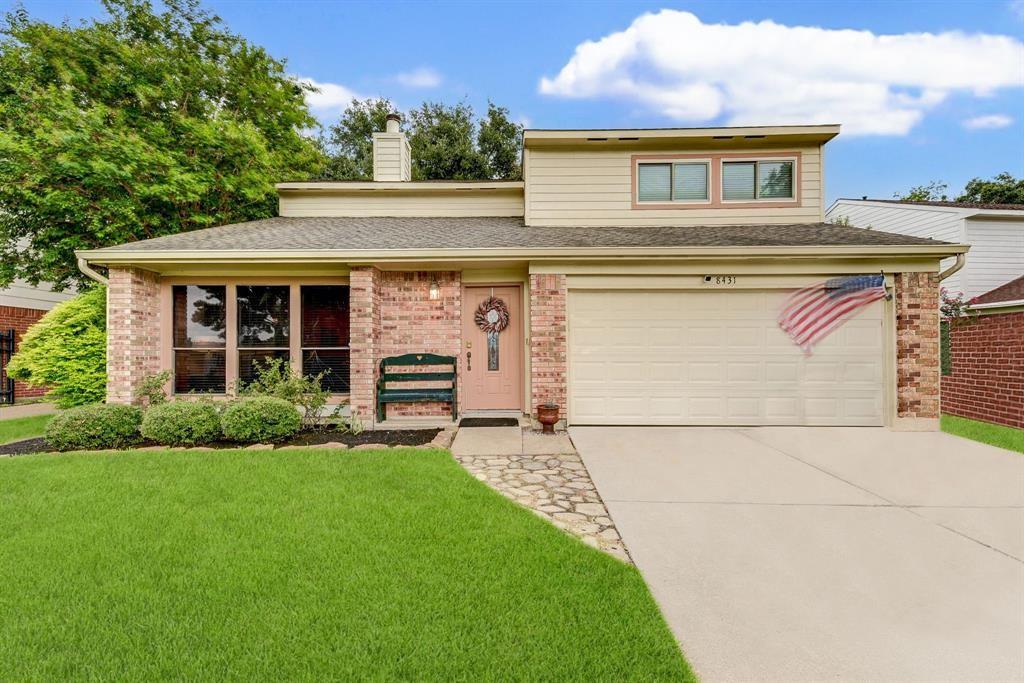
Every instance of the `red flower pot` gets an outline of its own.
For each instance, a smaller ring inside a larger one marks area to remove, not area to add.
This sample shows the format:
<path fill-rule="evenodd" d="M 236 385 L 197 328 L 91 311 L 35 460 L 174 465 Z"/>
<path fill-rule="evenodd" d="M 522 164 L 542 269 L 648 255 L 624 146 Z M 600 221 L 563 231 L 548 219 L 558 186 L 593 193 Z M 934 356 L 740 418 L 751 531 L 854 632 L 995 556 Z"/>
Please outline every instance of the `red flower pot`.
<path fill-rule="evenodd" d="M 559 420 L 559 406 L 555 404 L 542 404 L 537 407 L 537 420 L 541 423 L 543 433 L 554 433 L 554 426 Z"/>

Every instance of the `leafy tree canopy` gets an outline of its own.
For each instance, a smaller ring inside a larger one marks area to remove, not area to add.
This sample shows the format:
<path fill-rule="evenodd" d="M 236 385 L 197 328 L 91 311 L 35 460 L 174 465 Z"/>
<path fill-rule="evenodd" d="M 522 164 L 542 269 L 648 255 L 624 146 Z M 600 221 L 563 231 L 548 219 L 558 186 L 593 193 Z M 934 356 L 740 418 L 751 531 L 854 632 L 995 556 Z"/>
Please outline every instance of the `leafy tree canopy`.
<path fill-rule="evenodd" d="M 948 186 L 946 183 L 933 180 L 926 185 L 922 185 L 911 187 L 909 191 L 903 194 L 898 193 L 894 193 L 894 198 L 906 201 L 944 201 L 948 200 L 946 193 Z"/>
<path fill-rule="evenodd" d="M 20 276 L 33 284 L 47 279 L 59 288 L 82 279 L 76 268 L 74 251 L 274 215 L 276 200 L 274 182 L 317 175 L 324 160 L 316 144 L 301 133 L 317 125 L 304 102 L 305 87 L 287 75 L 284 63 L 226 29 L 219 18 L 200 9 L 197 0 L 162 0 L 167 10 L 157 13 L 148 0 L 103 0 L 108 17 L 90 23 L 54 25 L 32 20 L 23 8 L 7 14 L 0 28 L 0 287 Z"/>
<path fill-rule="evenodd" d="M 956 201 L 979 203 L 1004 204 L 1024 204 L 1024 178 L 1017 179 L 1007 171 L 999 174 L 990 180 L 984 180 L 980 178 L 974 178 L 966 184 L 963 194 Z"/>
<path fill-rule="evenodd" d="M 510 121 L 508 109 L 489 103 L 486 117 L 478 120 L 472 107 L 464 102 L 453 105 L 436 102 L 425 102 L 403 115 L 403 122 L 407 125 L 412 157 L 412 180 L 515 180 L 521 178 L 522 126 Z M 381 98 L 354 101 L 345 111 L 338 122 L 330 127 L 327 142 L 330 160 L 322 175 L 323 179 L 344 180 L 372 180 L 372 133 L 384 130 L 387 114 L 400 113 L 391 101 Z"/>

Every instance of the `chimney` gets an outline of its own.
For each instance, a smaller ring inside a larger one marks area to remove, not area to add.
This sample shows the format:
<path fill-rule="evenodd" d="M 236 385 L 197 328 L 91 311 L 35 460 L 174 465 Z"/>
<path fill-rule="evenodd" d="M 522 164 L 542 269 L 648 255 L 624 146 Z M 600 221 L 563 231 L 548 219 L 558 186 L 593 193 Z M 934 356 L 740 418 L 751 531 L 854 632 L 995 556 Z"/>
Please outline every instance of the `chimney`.
<path fill-rule="evenodd" d="M 404 134 L 400 129 L 401 117 L 397 114 L 388 114 L 385 131 L 373 133 L 373 181 L 407 182 L 411 180 L 411 158 L 410 145 Z"/>

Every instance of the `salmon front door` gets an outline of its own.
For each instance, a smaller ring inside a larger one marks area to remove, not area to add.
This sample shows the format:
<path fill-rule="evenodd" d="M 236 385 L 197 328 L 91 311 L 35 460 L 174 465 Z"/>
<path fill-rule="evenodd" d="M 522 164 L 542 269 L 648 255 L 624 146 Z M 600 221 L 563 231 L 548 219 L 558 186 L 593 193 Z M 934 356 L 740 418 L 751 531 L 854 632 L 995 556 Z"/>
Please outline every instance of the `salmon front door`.
<path fill-rule="evenodd" d="M 523 385 L 523 330 L 521 288 L 517 286 L 467 286 L 463 292 L 461 373 L 463 381 L 463 408 L 470 410 L 499 409 L 521 409 Z M 489 300 L 493 300 L 486 311 L 481 311 L 481 325 L 477 319 L 478 309 Z M 487 331 L 487 327 L 501 327 L 505 329 Z M 507 310 L 507 324 L 504 324 L 504 314 Z"/>

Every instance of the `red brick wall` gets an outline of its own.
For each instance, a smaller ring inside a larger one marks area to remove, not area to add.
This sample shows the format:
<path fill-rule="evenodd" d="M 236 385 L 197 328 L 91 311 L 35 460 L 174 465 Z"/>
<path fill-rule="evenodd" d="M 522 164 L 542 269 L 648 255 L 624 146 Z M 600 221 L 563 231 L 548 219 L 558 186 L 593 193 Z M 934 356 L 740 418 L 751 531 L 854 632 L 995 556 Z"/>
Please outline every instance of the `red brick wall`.
<path fill-rule="evenodd" d="M 107 403 L 131 403 L 135 401 L 134 388 L 141 379 L 148 375 L 160 372 L 160 310 L 158 277 L 153 273 L 139 269 L 111 267 L 109 273 L 109 283 L 107 297 Z"/>
<path fill-rule="evenodd" d="M 562 419 L 567 418 L 567 299 L 566 278 L 565 274 L 530 274 L 531 400 L 529 412 L 535 416 L 537 406 L 546 403 L 559 404 Z"/>
<path fill-rule="evenodd" d="M 939 346 L 939 320 L 938 316 L 939 286 L 937 273 L 898 273 L 895 278 L 897 327 L 897 416 L 903 418 L 918 418 L 937 419 L 939 415 L 940 381 Z"/>
<path fill-rule="evenodd" d="M 942 411 L 945 413 L 1024 429 L 1024 311 L 980 316 L 953 324 L 950 329 L 951 374 L 942 378 Z"/>
<path fill-rule="evenodd" d="M 375 385 L 379 363 L 382 358 L 418 352 L 432 353 L 458 357 L 461 344 L 461 274 L 457 272 L 428 272 L 380 271 L 369 267 L 352 270 L 350 283 L 352 384 L 352 404 L 367 425 L 375 411 Z M 388 416 L 451 416 L 450 406 L 445 403 L 388 404 Z M 441 294 L 435 301 L 429 298 L 430 283 L 436 280 Z M 408 371 L 424 371 L 432 368 L 414 367 Z M 408 387 L 433 385 L 425 383 L 403 385 Z"/>
<path fill-rule="evenodd" d="M 0 332 L 6 333 L 10 329 L 15 329 L 15 351 L 19 348 L 21 338 L 30 326 L 43 317 L 47 311 L 16 307 L 0 306 Z M 15 399 L 18 400 L 43 396 L 48 391 L 46 387 L 31 387 L 21 382 L 15 381 Z"/>

